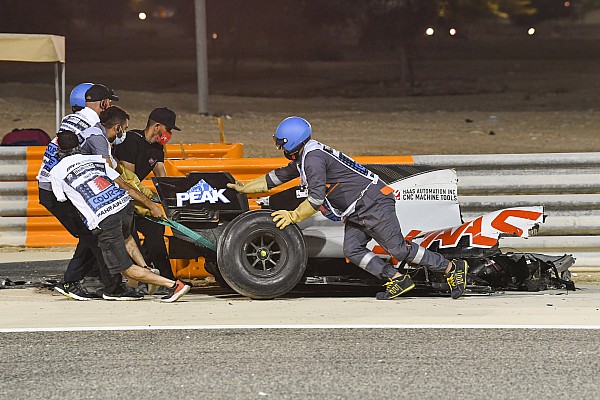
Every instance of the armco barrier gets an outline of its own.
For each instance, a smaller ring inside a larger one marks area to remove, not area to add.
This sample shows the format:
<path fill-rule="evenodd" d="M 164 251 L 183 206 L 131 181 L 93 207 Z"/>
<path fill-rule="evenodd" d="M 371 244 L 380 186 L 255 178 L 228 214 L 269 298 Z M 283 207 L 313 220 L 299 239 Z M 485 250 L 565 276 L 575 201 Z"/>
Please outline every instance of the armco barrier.
<path fill-rule="evenodd" d="M 45 147 L 41 146 L 31 146 L 27 147 L 15 146 L 2 146 L 0 150 L 0 245 L 40 247 L 51 246 L 68 246 L 73 245 L 77 242 L 44 207 L 39 204 L 37 182 L 35 178 L 39 170 Z M 166 157 L 184 161 L 186 157 L 203 158 L 217 157 L 221 159 L 236 158 L 241 159 L 243 155 L 243 145 L 238 143 L 216 143 L 212 144 L 170 144 L 166 146 Z M 149 187 L 153 186 L 151 180 L 145 180 L 144 184 Z"/>
<path fill-rule="evenodd" d="M 526 240 L 519 240 L 512 238 L 503 238 L 500 243 L 503 249 L 511 249 L 552 254 L 571 253 L 577 258 L 573 271 L 600 270 L 600 174 L 600 153 L 552 153 L 530 154 L 454 155 L 414 156 L 415 164 L 429 165 L 442 168 L 455 168 L 458 172 L 459 203 L 465 220 L 469 220 L 481 213 L 509 206 L 544 205 L 547 217 L 546 222 L 540 226 L 539 234 Z"/>
<path fill-rule="evenodd" d="M 510 155 L 430 155 L 418 156 L 354 157 L 361 163 L 403 163 L 456 169 L 459 177 L 459 200 L 465 221 L 481 213 L 509 206 L 543 205 L 548 217 L 537 235 L 526 240 L 507 238 L 501 240 L 502 248 L 553 254 L 573 253 L 577 260 L 573 271 L 600 270 L 600 214 L 600 153 L 546 153 Z M 28 157 L 21 148 L 0 148 L 0 245 L 53 246 L 72 243 L 68 236 L 45 210 L 37 204 L 37 186 L 34 181 L 39 165 L 30 159 L 32 166 L 27 163 Z M 235 149 L 222 153 L 215 150 L 205 151 L 192 145 L 182 151 L 178 144 L 168 148 L 169 159 L 165 163 L 169 175 L 183 176 L 193 171 L 228 171 L 237 179 L 246 181 L 287 163 L 285 158 L 235 158 L 231 154 L 237 154 Z M 230 158 L 195 158 L 189 154 L 227 154 Z"/>

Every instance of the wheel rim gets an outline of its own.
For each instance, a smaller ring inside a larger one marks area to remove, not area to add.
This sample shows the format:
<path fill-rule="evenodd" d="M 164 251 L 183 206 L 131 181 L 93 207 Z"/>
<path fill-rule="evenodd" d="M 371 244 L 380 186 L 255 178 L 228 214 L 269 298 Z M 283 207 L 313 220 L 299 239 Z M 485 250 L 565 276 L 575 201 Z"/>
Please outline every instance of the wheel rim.
<path fill-rule="evenodd" d="M 270 232 L 265 230 L 257 230 L 248 235 L 244 241 L 242 248 L 242 260 L 243 266 L 251 275 L 262 277 L 268 277 L 276 275 L 283 269 L 287 255 L 284 241 Z"/>

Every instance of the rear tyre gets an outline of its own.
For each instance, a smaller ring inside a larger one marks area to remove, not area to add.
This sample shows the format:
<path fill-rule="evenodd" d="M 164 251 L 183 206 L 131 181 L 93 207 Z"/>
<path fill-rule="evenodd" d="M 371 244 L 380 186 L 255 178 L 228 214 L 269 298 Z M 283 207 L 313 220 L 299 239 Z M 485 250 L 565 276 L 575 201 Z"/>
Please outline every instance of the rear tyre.
<path fill-rule="evenodd" d="M 307 262 L 307 251 L 303 236 L 299 228 L 293 224 L 280 231 L 272 221 L 271 209 L 245 212 L 233 220 L 227 227 L 221 236 L 217 251 L 217 258 L 218 268 L 227 284 L 238 293 L 254 299 L 271 299 L 285 294 L 298 284 L 305 271 Z"/>
<path fill-rule="evenodd" d="M 205 262 L 204 266 L 206 271 L 210 273 L 214 278 L 216 283 L 222 288 L 227 289 L 231 289 L 231 287 L 227 284 L 222 275 L 220 271 L 216 262 L 212 261 L 205 261 Z"/>

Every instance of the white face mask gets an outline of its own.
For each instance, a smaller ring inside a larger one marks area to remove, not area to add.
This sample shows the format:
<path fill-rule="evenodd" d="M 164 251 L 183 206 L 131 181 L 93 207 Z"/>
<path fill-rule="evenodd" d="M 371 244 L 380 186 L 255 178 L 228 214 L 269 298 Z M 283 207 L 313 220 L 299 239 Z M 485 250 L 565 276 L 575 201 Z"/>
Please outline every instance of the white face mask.
<path fill-rule="evenodd" d="M 121 136 L 122 137 L 116 136 L 113 142 L 113 145 L 118 145 L 122 143 L 123 143 L 126 138 L 126 132 L 123 132 Z"/>

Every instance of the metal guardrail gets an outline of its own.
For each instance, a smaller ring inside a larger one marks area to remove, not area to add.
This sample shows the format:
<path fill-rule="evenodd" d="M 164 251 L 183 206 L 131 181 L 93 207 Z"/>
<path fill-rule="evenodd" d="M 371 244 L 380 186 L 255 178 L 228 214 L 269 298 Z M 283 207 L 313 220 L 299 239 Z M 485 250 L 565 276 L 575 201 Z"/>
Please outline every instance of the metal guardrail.
<path fill-rule="evenodd" d="M 36 176 L 45 150 L 45 146 L 0 146 L 0 246 L 29 246 L 34 247 L 75 245 L 76 241 L 45 208 L 39 205 Z M 166 158 L 183 161 L 187 158 L 200 159 L 243 159 L 243 145 L 239 143 L 211 143 L 207 144 L 170 144 L 166 146 Z M 149 179 L 143 182 L 149 187 L 153 186 Z"/>
<path fill-rule="evenodd" d="M 600 153 L 545 153 L 539 154 L 433 155 L 394 157 L 355 157 L 359 161 L 365 163 L 404 163 L 456 169 L 459 177 L 458 189 L 459 199 L 464 221 L 470 220 L 483 213 L 506 207 L 533 205 L 544 205 L 547 218 L 537 235 L 528 239 L 502 238 L 501 245 L 502 249 L 553 254 L 572 253 L 577 259 L 572 271 L 600 271 L 600 158 Z M 28 165 L 26 149 L 21 147 L 0 147 L 0 245 L 29 245 L 26 239 L 29 235 L 22 231 L 23 227 L 31 226 L 31 222 L 24 222 L 29 217 L 45 218 L 49 215 L 37 202 L 37 187 L 32 180 L 32 170 L 36 172 L 40 161 L 30 160 Z M 229 171 L 238 179 L 247 180 L 286 163 L 285 159 L 263 159 L 237 158 L 237 149 L 233 148 L 235 156 L 227 158 L 181 158 L 185 154 L 225 154 L 223 149 L 193 150 L 193 146 L 182 152 L 173 147 L 172 154 L 176 156 L 166 162 L 169 175 L 184 175 L 194 170 L 213 171 Z M 53 227 L 49 227 L 33 242 L 54 245 L 66 241 L 59 236 L 54 237 Z M 36 230 L 53 223 L 48 218 L 36 220 Z"/>
<path fill-rule="evenodd" d="M 463 218 L 469 220 L 484 212 L 511 206 L 543 205 L 547 217 L 545 223 L 541 225 L 538 234 L 528 239 L 504 238 L 499 242 L 504 251 L 512 250 L 556 254 L 570 253 L 576 257 L 576 263 L 571 269 L 575 271 L 600 270 L 600 186 L 600 153 L 583 153 L 500 154 L 478 155 L 434 155 L 414 156 L 415 164 L 429 165 L 441 168 L 454 168 L 458 174 L 458 192 Z"/>

